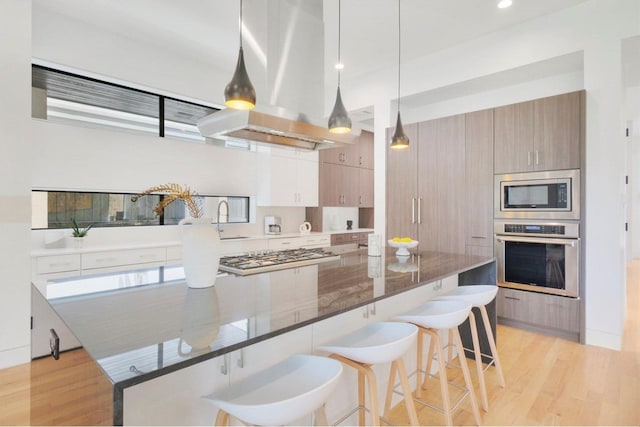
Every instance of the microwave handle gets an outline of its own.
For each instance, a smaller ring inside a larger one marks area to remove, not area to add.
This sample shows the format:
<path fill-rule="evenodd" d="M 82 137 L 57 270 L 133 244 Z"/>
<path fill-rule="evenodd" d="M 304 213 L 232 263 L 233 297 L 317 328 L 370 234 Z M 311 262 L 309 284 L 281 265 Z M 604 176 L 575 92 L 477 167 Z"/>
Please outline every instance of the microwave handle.
<path fill-rule="evenodd" d="M 575 247 L 579 239 L 568 239 L 546 238 L 535 238 L 516 236 L 500 236 L 496 237 L 496 241 L 501 243 L 507 241 L 518 242 L 533 243 L 556 244 L 560 244 L 568 246 Z"/>

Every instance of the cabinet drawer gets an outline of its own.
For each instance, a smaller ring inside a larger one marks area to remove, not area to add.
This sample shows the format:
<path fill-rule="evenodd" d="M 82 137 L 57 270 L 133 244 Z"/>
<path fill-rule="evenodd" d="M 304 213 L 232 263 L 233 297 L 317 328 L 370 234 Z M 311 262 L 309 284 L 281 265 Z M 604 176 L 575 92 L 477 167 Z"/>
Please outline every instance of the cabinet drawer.
<path fill-rule="evenodd" d="M 82 266 L 83 270 L 88 269 L 100 268 L 124 265 L 131 265 L 165 261 L 166 252 L 165 248 L 149 248 L 147 249 L 142 249 L 118 251 L 111 251 L 88 253 L 82 254 Z"/>
<path fill-rule="evenodd" d="M 169 261 L 181 261 L 182 259 L 182 254 L 183 250 L 182 246 L 170 246 L 166 248 L 166 260 Z"/>
<path fill-rule="evenodd" d="M 80 270 L 80 254 L 71 254 L 69 255 L 61 255 L 38 257 L 36 260 L 36 268 L 37 274 L 44 274 L 69 271 Z"/>
<path fill-rule="evenodd" d="M 300 239 L 296 238 L 283 238 L 281 239 L 269 239 L 268 244 L 268 249 L 275 250 L 279 250 L 294 249 L 299 248 L 301 243 Z"/>
<path fill-rule="evenodd" d="M 303 237 L 300 238 L 300 247 L 305 248 L 318 248 L 327 247 L 331 245 L 331 237 L 327 235 L 321 235 L 323 236 Z"/>
<path fill-rule="evenodd" d="M 360 233 L 340 233 L 331 235 L 331 246 L 346 244 L 351 243 L 359 243 Z"/>
<path fill-rule="evenodd" d="M 543 328 L 573 332 L 579 332 L 579 299 L 505 288 L 499 288 L 497 300 L 497 313 L 499 317 L 524 323 Z"/>

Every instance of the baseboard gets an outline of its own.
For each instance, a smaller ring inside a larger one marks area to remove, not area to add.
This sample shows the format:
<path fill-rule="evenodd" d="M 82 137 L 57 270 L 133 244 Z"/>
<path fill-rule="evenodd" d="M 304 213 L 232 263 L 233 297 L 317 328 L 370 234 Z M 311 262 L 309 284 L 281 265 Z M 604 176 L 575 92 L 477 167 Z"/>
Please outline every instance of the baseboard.
<path fill-rule="evenodd" d="M 30 346 L 24 346 L 16 348 L 2 351 L 0 351 L 0 369 L 8 368 L 14 366 L 30 362 L 31 356 Z"/>
<path fill-rule="evenodd" d="M 498 316 L 498 323 L 503 325 L 526 330 L 546 335 L 554 336 L 568 340 L 578 342 L 580 342 L 580 338 L 578 332 L 567 331 L 558 329 L 543 327 L 527 323 L 505 318 Z"/>
<path fill-rule="evenodd" d="M 622 346 L 622 335 L 616 335 L 601 331 L 586 328 L 585 344 L 597 346 L 607 348 L 614 350 L 621 350 Z"/>

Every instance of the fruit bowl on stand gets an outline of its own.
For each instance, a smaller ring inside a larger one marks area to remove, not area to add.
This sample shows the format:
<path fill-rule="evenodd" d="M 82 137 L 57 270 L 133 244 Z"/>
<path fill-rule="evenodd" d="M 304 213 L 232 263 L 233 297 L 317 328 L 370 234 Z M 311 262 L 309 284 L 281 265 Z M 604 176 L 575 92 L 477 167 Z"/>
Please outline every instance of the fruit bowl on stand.
<path fill-rule="evenodd" d="M 392 239 L 388 240 L 388 244 L 393 247 L 398 248 L 396 252 L 396 256 L 406 256 L 410 255 L 408 249 L 415 248 L 419 242 L 411 239 L 404 238 L 402 239 Z"/>

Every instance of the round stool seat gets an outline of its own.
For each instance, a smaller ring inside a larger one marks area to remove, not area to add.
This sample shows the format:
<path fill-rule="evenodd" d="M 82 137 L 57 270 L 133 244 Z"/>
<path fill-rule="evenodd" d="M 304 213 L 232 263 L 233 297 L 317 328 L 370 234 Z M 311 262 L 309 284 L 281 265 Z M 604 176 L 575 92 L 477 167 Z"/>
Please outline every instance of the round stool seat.
<path fill-rule="evenodd" d="M 372 364 L 391 362 L 401 357 L 409 348 L 417 335 L 418 329 L 415 325 L 396 322 L 380 322 L 370 324 L 354 332 L 341 337 L 331 342 L 318 346 L 322 350 L 330 352 L 361 363 Z"/>
<path fill-rule="evenodd" d="M 468 302 L 456 300 L 432 300 L 414 309 L 395 317 L 394 320 L 412 323 L 428 329 L 449 329 L 458 326 L 466 320 L 472 307 Z"/>
<path fill-rule="evenodd" d="M 318 409 L 325 403 L 336 387 L 343 368 L 341 363 L 330 358 L 308 355 L 293 355 L 282 362 L 236 383 L 225 389 L 204 397 L 229 414 L 245 422 L 260 425 L 281 425 L 290 423 Z"/>
<path fill-rule="evenodd" d="M 484 306 L 491 302 L 495 297 L 498 291 L 498 286 L 494 285 L 471 285 L 467 286 L 458 286 L 455 290 L 439 296 L 435 300 L 459 300 L 467 302 L 474 307 Z"/>

